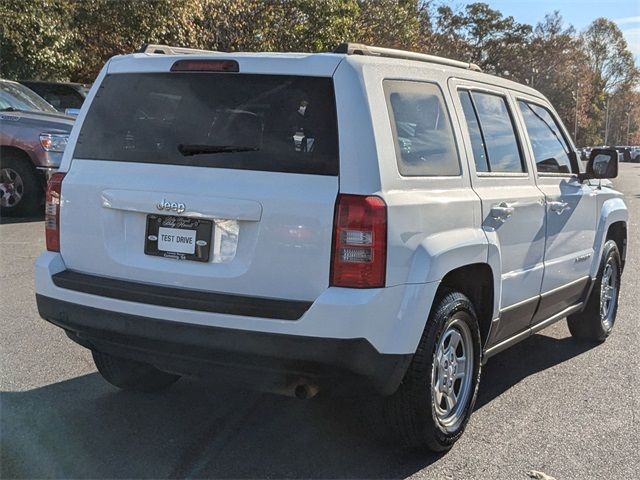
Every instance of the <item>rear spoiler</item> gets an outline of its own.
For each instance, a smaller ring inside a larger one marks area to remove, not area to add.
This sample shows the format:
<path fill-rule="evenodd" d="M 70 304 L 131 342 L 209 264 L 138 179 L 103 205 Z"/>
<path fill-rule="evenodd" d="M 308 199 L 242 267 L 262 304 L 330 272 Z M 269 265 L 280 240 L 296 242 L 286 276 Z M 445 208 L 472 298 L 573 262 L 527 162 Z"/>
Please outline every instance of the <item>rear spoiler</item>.
<path fill-rule="evenodd" d="M 145 44 L 135 53 L 158 54 L 172 55 L 187 54 L 198 54 L 221 53 L 216 51 L 171 46 L 158 44 Z"/>

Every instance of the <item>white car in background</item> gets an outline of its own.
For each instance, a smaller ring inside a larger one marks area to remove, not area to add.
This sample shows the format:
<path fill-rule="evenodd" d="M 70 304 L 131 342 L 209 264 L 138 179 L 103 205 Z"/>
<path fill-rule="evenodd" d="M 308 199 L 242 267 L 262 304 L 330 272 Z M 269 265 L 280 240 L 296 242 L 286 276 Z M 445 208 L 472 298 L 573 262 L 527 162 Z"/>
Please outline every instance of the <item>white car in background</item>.
<path fill-rule="evenodd" d="M 474 65 L 432 56 L 345 43 L 330 54 L 205 52 L 154 46 L 144 53 L 114 57 L 106 64 L 83 105 L 58 172 L 50 181 L 46 209 L 46 250 L 35 263 L 37 302 L 41 317 L 63 328 L 72 340 L 90 349 L 103 378 L 120 388 L 149 391 L 167 387 L 184 375 L 241 381 L 256 388 L 308 398 L 319 392 L 369 395 L 382 409 L 370 422 L 384 422 L 405 445 L 447 451 L 462 434 L 472 412 L 481 376 L 482 362 L 566 316 L 572 335 L 593 342 L 605 341 L 614 326 L 627 242 L 627 209 L 620 193 L 587 180 L 617 176 L 617 153 L 610 149 L 593 149 L 585 172 L 569 136 L 546 97 L 529 87 L 480 72 Z"/>

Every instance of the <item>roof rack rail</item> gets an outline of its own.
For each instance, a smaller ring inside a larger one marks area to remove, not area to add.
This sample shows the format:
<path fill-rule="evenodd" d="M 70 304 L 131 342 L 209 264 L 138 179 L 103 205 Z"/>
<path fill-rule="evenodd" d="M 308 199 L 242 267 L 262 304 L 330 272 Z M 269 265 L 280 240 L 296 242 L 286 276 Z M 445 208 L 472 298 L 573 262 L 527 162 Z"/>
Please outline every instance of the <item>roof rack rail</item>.
<path fill-rule="evenodd" d="M 192 54 L 215 53 L 219 53 L 215 51 L 196 49 L 156 44 L 144 44 L 138 51 L 137 53 L 144 53 L 173 55 L 180 54 Z"/>
<path fill-rule="evenodd" d="M 333 52 L 342 54 L 353 55 L 376 56 L 380 57 L 401 59 L 418 61 L 438 64 L 481 72 L 481 68 L 477 64 L 459 61 L 442 57 L 419 53 L 401 50 L 371 46 L 355 43 L 349 43 L 345 42 L 340 44 Z"/>

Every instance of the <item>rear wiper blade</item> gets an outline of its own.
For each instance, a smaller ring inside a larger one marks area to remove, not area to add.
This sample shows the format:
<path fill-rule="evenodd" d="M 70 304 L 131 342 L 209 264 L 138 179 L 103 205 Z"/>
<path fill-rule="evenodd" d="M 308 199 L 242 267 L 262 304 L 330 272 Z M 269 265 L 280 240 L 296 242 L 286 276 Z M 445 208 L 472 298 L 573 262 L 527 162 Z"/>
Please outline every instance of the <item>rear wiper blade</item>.
<path fill-rule="evenodd" d="M 0 109 L 1 112 L 19 112 L 22 110 L 12 107 L 8 107 Z"/>
<path fill-rule="evenodd" d="M 245 146 L 221 145 L 210 145 L 188 144 L 178 144 L 178 151 L 184 156 L 189 156 L 203 154 L 228 153 L 239 152 L 258 151 L 259 147 Z"/>

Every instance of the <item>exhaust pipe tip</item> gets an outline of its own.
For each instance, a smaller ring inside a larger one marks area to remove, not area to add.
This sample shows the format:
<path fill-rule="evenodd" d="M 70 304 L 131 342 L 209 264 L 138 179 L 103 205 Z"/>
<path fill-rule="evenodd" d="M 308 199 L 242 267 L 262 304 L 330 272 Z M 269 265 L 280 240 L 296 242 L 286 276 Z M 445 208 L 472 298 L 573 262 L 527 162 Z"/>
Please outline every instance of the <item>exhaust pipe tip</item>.
<path fill-rule="evenodd" d="M 317 385 L 307 384 L 300 384 L 295 387 L 294 392 L 295 397 L 299 399 L 304 400 L 312 398 L 318 393 L 319 389 Z"/>

